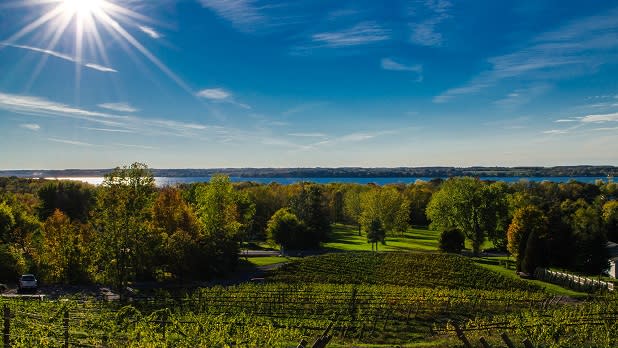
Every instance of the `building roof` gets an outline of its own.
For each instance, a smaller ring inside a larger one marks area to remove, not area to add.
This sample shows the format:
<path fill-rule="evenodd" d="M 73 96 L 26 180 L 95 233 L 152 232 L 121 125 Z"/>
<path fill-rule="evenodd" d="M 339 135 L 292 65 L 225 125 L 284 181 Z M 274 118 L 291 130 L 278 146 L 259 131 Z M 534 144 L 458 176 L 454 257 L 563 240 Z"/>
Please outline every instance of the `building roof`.
<path fill-rule="evenodd" d="M 607 243 L 606 248 L 608 253 L 608 257 L 611 259 L 618 257 L 618 244 L 610 241 L 610 242 Z"/>

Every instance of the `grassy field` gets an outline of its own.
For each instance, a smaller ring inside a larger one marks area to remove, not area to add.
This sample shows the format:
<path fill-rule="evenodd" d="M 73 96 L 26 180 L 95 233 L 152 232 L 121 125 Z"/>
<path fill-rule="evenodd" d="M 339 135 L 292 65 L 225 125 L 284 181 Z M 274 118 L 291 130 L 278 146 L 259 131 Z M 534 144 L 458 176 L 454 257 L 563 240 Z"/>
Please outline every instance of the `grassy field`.
<path fill-rule="evenodd" d="M 555 284 L 545 282 L 538 280 L 530 279 L 526 279 L 525 282 L 543 289 L 547 292 L 553 294 L 563 296 L 569 296 L 575 298 L 585 298 L 589 297 L 589 294 L 568 289 Z M 513 269 L 506 269 L 505 266 L 486 263 L 482 260 L 476 259 L 476 262 L 479 266 L 500 274 L 505 277 L 521 280 L 521 278 L 515 273 Z"/>
<path fill-rule="evenodd" d="M 426 229 L 427 228 L 411 228 L 402 236 L 387 236 L 386 241 L 386 245 L 379 245 L 379 250 L 388 251 L 429 250 L 438 250 L 438 244 L 439 232 Z M 371 244 L 367 242 L 366 236 L 363 234 L 359 236 L 357 227 L 347 225 L 335 224 L 332 229 L 331 240 L 322 246 L 329 251 L 371 251 Z"/>
<path fill-rule="evenodd" d="M 379 245 L 379 250 L 386 251 L 399 251 L 418 250 L 433 251 L 438 250 L 440 231 L 431 230 L 426 227 L 414 227 L 409 229 L 402 235 L 391 234 L 386 236 L 385 245 Z M 332 229 L 331 240 L 322 246 L 329 251 L 371 251 L 371 244 L 367 242 L 364 232 L 359 236 L 357 227 L 348 225 L 338 224 L 333 224 Z M 485 240 L 480 249 L 486 249 L 494 247 L 492 242 Z M 468 250 L 472 248 L 470 241 L 466 241 L 465 246 Z"/>
<path fill-rule="evenodd" d="M 277 256 L 264 256 L 260 257 L 251 257 L 247 258 L 247 262 L 254 266 L 266 266 L 276 264 L 284 263 L 292 261 L 298 259 L 297 257 Z"/>

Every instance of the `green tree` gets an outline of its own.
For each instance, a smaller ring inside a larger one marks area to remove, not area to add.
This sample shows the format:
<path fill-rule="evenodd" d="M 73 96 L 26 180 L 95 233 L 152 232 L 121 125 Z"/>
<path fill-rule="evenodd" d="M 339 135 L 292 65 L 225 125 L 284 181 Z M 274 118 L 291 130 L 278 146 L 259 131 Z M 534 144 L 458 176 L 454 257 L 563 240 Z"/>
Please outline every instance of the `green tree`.
<path fill-rule="evenodd" d="M 344 216 L 344 192 L 338 187 L 332 194 L 332 196 L 329 202 L 329 206 L 332 212 L 332 221 L 339 223 L 343 222 Z"/>
<path fill-rule="evenodd" d="M 154 196 L 155 184 L 153 175 L 145 164 L 134 163 L 127 167 L 118 167 L 104 177 L 104 180 L 98 190 L 96 206 L 94 212 L 95 265 L 93 270 L 95 278 L 101 281 L 110 282 L 115 286 L 125 287 L 129 281 L 139 278 L 152 278 L 153 274 L 152 259 L 152 253 L 156 248 L 151 226 L 151 206 Z"/>
<path fill-rule="evenodd" d="M 429 222 L 426 215 L 426 208 L 430 201 L 433 193 L 433 187 L 430 183 L 419 181 L 407 186 L 404 192 L 410 203 L 409 221 L 416 225 L 427 226 Z"/>
<path fill-rule="evenodd" d="M 490 183 L 489 187 L 490 195 L 494 200 L 493 204 L 495 208 L 496 218 L 496 225 L 495 229 L 487 231 L 487 238 L 493 243 L 494 247 L 500 250 L 506 250 L 507 244 L 507 233 L 508 227 L 512 219 L 512 216 L 509 212 L 509 203 L 508 199 L 509 193 L 509 188 L 507 184 L 503 182 Z"/>
<path fill-rule="evenodd" d="M 95 202 L 95 191 L 93 186 L 84 183 L 72 181 L 51 181 L 41 187 L 37 193 L 40 203 L 37 210 L 39 217 L 42 221 L 46 219 L 53 214 L 56 209 L 60 210 L 72 220 L 78 220 L 83 223 L 87 221 L 91 208 Z"/>
<path fill-rule="evenodd" d="M 344 213 L 348 220 L 349 221 L 355 223 L 358 227 L 358 231 L 359 237 L 361 234 L 361 222 L 360 217 L 362 212 L 361 199 L 361 185 L 354 185 L 345 191 L 343 200 L 344 208 Z"/>
<path fill-rule="evenodd" d="M 223 274 L 235 268 L 238 262 L 240 235 L 250 221 L 243 208 L 241 202 L 248 200 L 245 193 L 236 192 L 228 176 L 222 175 L 216 175 L 211 178 L 209 183 L 198 187 L 196 191 L 196 212 L 205 234 L 212 241 L 211 268 L 215 274 Z"/>
<path fill-rule="evenodd" d="M 76 223 L 72 223 L 64 213 L 57 209 L 44 223 L 42 227 L 42 240 L 40 253 L 38 255 L 39 268 L 42 272 L 43 278 L 46 282 L 55 283 L 75 284 L 87 280 L 87 272 L 88 264 L 85 256 L 84 239 L 80 225 Z"/>
<path fill-rule="evenodd" d="M 282 251 L 289 249 L 305 249 L 308 245 L 307 245 L 306 229 L 304 225 L 298 218 L 298 217 L 287 208 L 282 208 L 273 215 L 269 221 L 267 229 L 268 240 L 279 245 Z M 309 248 L 313 246 L 310 239 L 309 241 Z"/>
<path fill-rule="evenodd" d="M 200 228 L 197 217 L 190 205 L 185 202 L 177 188 L 167 187 L 160 190 L 154 202 L 152 209 L 152 223 L 155 231 L 160 235 L 159 239 L 161 243 L 158 249 L 157 266 L 170 272 L 178 279 L 206 277 L 209 273 L 209 266 L 210 242 Z"/>
<path fill-rule="evenodd" d="M 613 200 L 605 203 L 602 208 L 602 216 L 606 231 L 608 239 L 615 242 L 618 242 L 618 201 Z"/>
<path fill-rule="evenodd" d="M 262 240 L 266 239 L 266 229 L 269 220 L 276 211 L 284 207 L 287 203 L 279 184 L 274 183 L 267 185 L 258 185 L 250 187 L 244 190 L 255 207 L 255 212 L 253 222 L 250 227 L 248 235 L 250 240 L 254 240 L 258 239 Z"/>
<path fill-rule="evenodd" d="M 4 244 L 0 243 L 0 282 L 14 282 L 20 274 L 24 274 L 27 270 L 27 263 L 22 252 L 14 246 L 10 244 Z"/>
<path fill-rule="evenodd" d="M 543 267 L 547 266 L 548 262 L 546 240 L 546 234 L 541 235 L 542 232 L 534 228 L 530 233 L 527 239 L 525 249 L 525 253 L 521 261 L 521 268 L 525 273 L 534 274 L 537 267 Z"/>
<path fill-rule="evenodd" d="M 303 223 L 306 227 L 309 234 L 315 238 L 315 246 L 317 247 L 321 242 L 326 241 L 330 234 L 331 228 L 328 210 L 326 204 L 320 185 L 303 183 L 300 192 L 291 200 L 291 210 Z"/>
<path fill-rule="evenodd" d="M 410 204 L 409 200 L 400 193 L 395 187 L 389 186 L 385 187 L 375 187 L 361 195 L 361 204 L 362 212 L 360 218 L 361 225 L 367 230 L 374 220 L 379 218 L 386 233 L 397 233 L 401 235 L 406 231 L 409 225 L 409 210 Z"/>
<path fill-rule="evenodd" d="M 544 266 L 545 261 L 539 254 L 547 252 L 546 248 L 543 248 L 543 240 L 547 235 L 549 227 L 547 218 L 540 209 L 534 206 L 526 206 L 515 211 L 512 221 L 508 229 L 508 250 L 516 259 L 517 270 L 532 273 L 537 266 Z M 527 246 L 531 246 L 531 250 L 527 251 Z M 529 243 L 530 236 L 532 237 Z"/>
<path fill-rule="evenodd" d="M 12 207 L 15 219 L 15 224 L 9 233 L 7 242 L 11 244 L 22 252 L 29 263 L 31 262 L 37 251 L 36 239 L 40 233 L 41 224 L 37 217 L 18 205 L 17 207 Z"/>
<path fill-rule="evenodd" d="M 14 227 L 16 223 L 14 215 L 11 207 L 4 202 L 0 202 L 0 243 L 5 242 L 3 243 L 8 243 L 10 233 Z"/>
<path fill-rule="evenodd" d="M 426 211 L 428 216 L 432 221 L 432 227 L 441 229 L 456 228 L 463 232 L 472 243 L 474 254 L 480 253 L 480 247 L 490 231 L 495 231 L 497 224 L 496 192 L 480 180 L 468 177 L 449 178 L 432 197 Z"/>
<path fill-rule="evenodd" d="M 410 200 L 406 197 L 402 195 L 402 198 L 394 216 L 394 222 L 393 227 L 395 232 L 397 232 L 401 237 L 407 231 L 410 225 L 410 210 L 411 204 Z"/>
<path fill-rule="evenodd" d="M 573 214 L 570 219 L 572 228 L 576 243 L 575 265 L 577 270 L 587 273 L 594 274 L 598 274 L 608 267 L 607 249 L 606 248 L 607 240 L 600 212 L 593 206 L 579 207 Z"/>
<path fill-rule="evenodd" d="M 369 223 L 366 229 L 367 241 L 372 244 L 372 250 L 378 251 L 378 243 L 384 243 L 385 235 L 385 231 L 382 224 L 381 219 L 375 218 Z M 375 245 L 375 250 L 374 248 Z"/>

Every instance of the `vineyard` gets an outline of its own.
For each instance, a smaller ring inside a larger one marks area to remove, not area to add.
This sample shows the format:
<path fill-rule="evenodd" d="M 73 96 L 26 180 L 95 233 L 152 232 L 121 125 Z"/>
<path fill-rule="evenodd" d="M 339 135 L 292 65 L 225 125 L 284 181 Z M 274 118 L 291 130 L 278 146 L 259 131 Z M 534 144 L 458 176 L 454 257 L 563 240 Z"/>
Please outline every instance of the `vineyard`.
<path fill-rule="evenodd" d="M 527 339 L 532 342 L 538 347 L 604 347 L 608 348 L 618 346 L 618 336 L 616 332 L 618 328 L 618 298 L 598 298 L 594 301 L 564 306 L 559 306 L 543 310 L 533 310 L 474 319 L 465 322 L 461 329 L 470 341 L 479 341 L 481 337 L 493 346 L 500 346 L 500 338 L 498 334 L 504 332 L 515 340 Z M 444 327 L 435 328 L 435 332 L 452 336 L 455 330 L 453 325 L 448 324 Z"/>
<path fill-rule="evenodd" d="M 514 289 L 535 291 L 540 289 L 523 281 L 511 279 L 476 265 L 468 258 L 458 255 L 438 253 L 381 253 L 355 252 L 353 253 L 337 253 L 311 257 L 287 264 L 271 274 L 269 279 L 289 283 L 309 282 L 347 284 L 386 284 L 416 287 L 448 288 L 457 289 Z"/>
<path fill-rule="evenodd" d="M 60 345 L 64 338 L 65 324 L 71 346 L 173 346 L 177 347 L 210 346 L 288 346 L 303 338 L 311 339 L 333 321 L 334 343 L 387 343 L 398 344 L 431 338 L 433 324 L 454 319 L 459 320 L 473 319 L 471 313 L 497 314 L 518 310 L 547 308 L 550 299 L 539 292 L 509 291 L 460 290 L 401 287 L 402 286 L 308 284 L 304 285 L 266 284 L 261 285 L 245 284 L 240 286 L 204 288 L 183 297 L 158 297 L 134 299 L 130 306 L 111 303 L 72 300 L 52 301 L 26 301 L 4 300 L 11 313 L 11 341 L 15 347 L 48 346 Z"/>
<path fill-rule="evenodd" d="M 305 258 L 295 261 L 270 274 L 269 282 L 259 284 L 247 283 L 235 286 L 202 288 L 182 295 L 164 294 L 134 296 L 121 302 L 96 301 L 90 298 L 68 298 L 57 300 L 31 300 L 0 298 L 0 304 L 5 310 L 5 338 L 13 347 L 295 347 L 302 339 L 311 342 L 328 326 L 332 324 L 330 347 L 370 344 L 407 346 L 422 342 L 428 346 L 439 347 L 461 345 L 453 329 L 455 322 L 472 341 L 483 337 L 496 346 L 501 332 L 507 332 L 515 339 L 529 338 L 538 347 L 612 347 L 618 344 L 612 333 L 618 328 L 618 300 L 610 295 L 592 301 L 573 303 L 567 298 L 555 297 L 519 281 L 508 279 L 477 266 L 464 257 L 431 253 L 344 253 Z"/>

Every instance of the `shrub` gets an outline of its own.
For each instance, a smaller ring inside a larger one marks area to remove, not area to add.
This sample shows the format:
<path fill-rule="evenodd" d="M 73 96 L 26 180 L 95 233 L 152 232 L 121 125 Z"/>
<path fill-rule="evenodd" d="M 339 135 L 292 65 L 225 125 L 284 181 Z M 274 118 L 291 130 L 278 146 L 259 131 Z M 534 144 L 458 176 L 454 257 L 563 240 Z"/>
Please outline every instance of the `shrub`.
<path fill-rule="evenodd" d="M 440 235 L 439 246 L 440 250 L 445 252 L 456 253 L 460 253 L 464 246 L 465 237 L 463 233 L 457 229 L 448 229 L 443 231 Z"/>
<path fill-rule="evenodd" d="M 6 244 L 0 244 L 0 281 L 15 281 L 19 275 L 23 274 L 27 270 L 26 262 L 21 252 L 14 247 Z"/>

